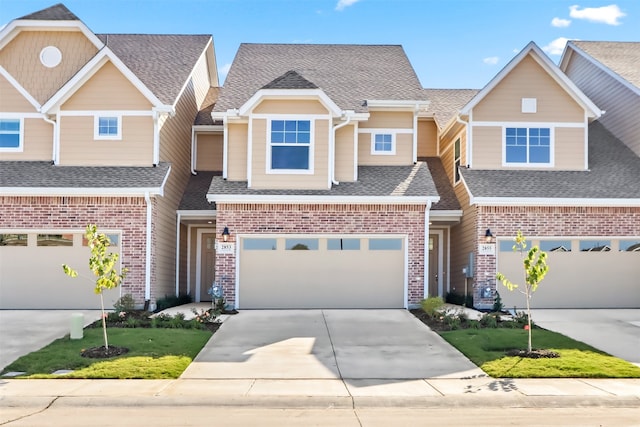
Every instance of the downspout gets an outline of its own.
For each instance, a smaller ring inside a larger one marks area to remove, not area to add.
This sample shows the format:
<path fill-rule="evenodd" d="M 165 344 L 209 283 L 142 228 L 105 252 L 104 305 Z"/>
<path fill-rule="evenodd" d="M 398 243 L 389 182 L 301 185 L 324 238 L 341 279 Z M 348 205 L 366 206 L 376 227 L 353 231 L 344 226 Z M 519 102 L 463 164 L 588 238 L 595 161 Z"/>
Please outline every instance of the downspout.
<path fill-rule="evenodd" d="M 145 266 L 145 305 L 149 303 L 151 296 L 150 287 L 151 289 L 151 247 L 152 235 L 151 237 L 152 229 L 152 207 L 151 200 L 149 192 L 145 192 L 146 212 L 146 233 Z"/>
<path fill-rule="evenodd" d="M 46 116 L 47 115 L 43 116 L 43 120 L 47 123 L 51 124 L 53 127 L 53 138 L 52 157 L 52 161 L 54 165 L 57 165 L 58 161 L 57 160 L 57 122 L 46 117 Z"/>
<path fill-rule="evenodd" d="M 428 200 L 425 207 L 424 240 L 424 271 L 423 275 L 424 281 L 423 296 L 425 299 L 428 298 L 429 284 L 429 225 L 430 210 L 432 205 L 432 201 Z"/>
<path fill-rule="evenodd" d="M 346 121 L 340 124 L 336 125 L 333 129 L 332 139 L 330 143 L 331 175 L 331 183 L 338 186 L 339 182 L 336 180 L 335 173 L 335 155 L 336 147 L 335 145 L 337 130 L 348 125 L 350 123 L 353 112 L 351 111 L 345 111 L 344 113 L 346 117 Z"/>
<path fill-rule="evenodd" d="M 227 173 L 228 165 L 228 120 L 225 118 L 223 122 L 223 175 L 223 179 L 226 180 L 228 176 L 228 171 Z"/>
<path fill-rule="evenodd" d="M 412 149 L 413 153 L 412 158 L 413 165 L 417 163 L 418 139 L 418 120 L 419 104 L 416 105 L 413 116 L 413 126 Z"/>
<path fill-rule="evenodd" d="M 195 130 L 193 126 L 192 125 L 191 136 L 191 156 L 190 167 L 190 171 L 192 175 L 197 175 L 197 173 L 194 168 L 195 164 L 195 158 L 197 155 L 196 151 L 195 134 Z"/>

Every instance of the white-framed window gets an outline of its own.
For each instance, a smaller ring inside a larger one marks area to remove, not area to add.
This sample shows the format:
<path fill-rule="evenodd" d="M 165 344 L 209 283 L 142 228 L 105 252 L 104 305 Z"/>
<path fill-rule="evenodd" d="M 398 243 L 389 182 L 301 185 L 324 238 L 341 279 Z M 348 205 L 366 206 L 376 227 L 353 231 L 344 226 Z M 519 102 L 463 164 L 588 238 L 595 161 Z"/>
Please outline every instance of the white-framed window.
<path fill-rule="evenodd" d="M 504 164 L 515 166 L 527 165 L 550 166 L 552 163 L 552 142 L 551 129 L 547 127 L 504 127 Z"/>
<path fill-rule="evenodd" d="M 122 120 L 120 116 L 112 115 L 99 115 L 94 117 L 94 139 L 106 139 L 119 140 L 122 136 Z"/>
<path fill-rule="evenodd" d="M 371 154 L 376 155 L 395 155 L 396 149 L 395 133 L 373 133 L 372 136 Z"/>
<path fill-rule="evenodd" d="M 454 144 L 454 184 L 457 184 L 460 180 L 461 179 L 459 170 L 461 163 L 461 139 L 457 138 Z"/>
<path fill-rule="evenodd" d="M 307 173 L 312 172 L 313 166 L 312 146 L 313 144 L 313 121 L 306 119 L 302 120 L 292 119 L 274 119 L 269 122 L 268 172 L 281 173 Z"/>
<path fill-rule="evenodd" d="M 19 152 L 23 150 L 23 130 L 24 124 L 22 119 L 18 118 L 0 118 L 0 151 L 7 152 Z"/>

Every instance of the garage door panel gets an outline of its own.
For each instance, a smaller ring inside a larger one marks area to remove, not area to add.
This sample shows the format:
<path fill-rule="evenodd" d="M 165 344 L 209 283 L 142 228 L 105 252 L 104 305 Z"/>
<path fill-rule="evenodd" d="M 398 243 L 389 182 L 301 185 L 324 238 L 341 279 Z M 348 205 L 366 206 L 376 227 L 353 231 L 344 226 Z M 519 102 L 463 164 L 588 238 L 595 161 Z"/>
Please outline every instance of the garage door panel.
<path fill-rule="evenodd" d="M 327 250 L 326 239 L 322 239 L 318 250 L 246 250 L 241 252 L 240 259 L 239 290 L 239 304 L 241 308 L 376 308 L 387 307 L 400 308 L 404 306 L 404 251 Z M 363 243 L 360 248 L 367 248 Z"/>
<path fill-rule="evenodd" d="M 35 236 L 29 240 L 29 246 L 21 247 L 0 246 L 0 309 L 100 309 L 100 296 L 94 293 L 94 277 L 88 266 L 89 248 L 82 245 L 81 235 L 74 239 L 74 246 L 37 246 Z M 121 292 L 118 288 L 104 292 L 105 307 L 111 308 Z M 78 278 L 72 278 L 65 275 L 62 269 L 62 264 L 67 264 L 78 271 Z"/>
<path fill-rule="evenodd" d="M 640 308 L 640 252 L 621 252 L 614 250 L 603 252 L 584 252 L 575 250 L 571 252 L 549 252 L 547 261 L 549 272 L 534 294 L 531 301 L 532 307 L 540 308 Z M 521 258 L 518 253 L 499 253 L 498 270 L 506 275 L 510 280 L 523 286 L 524 278 Z M 505 308 L 524 307 L 526 303 L 524 295 L 517 290 L 510 292 L 499 283 L 498 288 Z"/>

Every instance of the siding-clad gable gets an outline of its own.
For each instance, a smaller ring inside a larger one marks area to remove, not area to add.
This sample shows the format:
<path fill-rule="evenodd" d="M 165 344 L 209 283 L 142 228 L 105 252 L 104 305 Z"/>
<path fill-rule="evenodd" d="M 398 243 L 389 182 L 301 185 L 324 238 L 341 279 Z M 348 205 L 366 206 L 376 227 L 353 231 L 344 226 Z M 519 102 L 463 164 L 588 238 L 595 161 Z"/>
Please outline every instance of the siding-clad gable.
<path fill-rule="evenodd" d="M 4 76 L 0 75 L 0 112 L 23 113 L 27 112 L 32 113 L 37 111 L 35 107 L 7 80 Z"/>
<path fill-rule="evenodd" d="M 97 53 L 97 48 L 85 35 L 78 31 L 24 31 L 19 34 L 6 46 L 0 52 L 0 64 L 42 105 L 52 96 Z M 48 46 L 53 46 L 60 50 L 62 57 L 60 64 L 51 68 L 44 66 L 40 59 L 41 51 Z"/>

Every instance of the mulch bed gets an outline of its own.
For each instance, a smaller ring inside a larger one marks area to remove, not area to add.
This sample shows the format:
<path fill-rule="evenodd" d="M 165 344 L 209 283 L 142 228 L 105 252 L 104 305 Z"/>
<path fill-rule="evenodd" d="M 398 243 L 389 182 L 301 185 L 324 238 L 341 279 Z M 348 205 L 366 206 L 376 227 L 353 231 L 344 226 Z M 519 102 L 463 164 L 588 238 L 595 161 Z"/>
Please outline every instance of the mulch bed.
<path fill-rule="evenodd" d="M 128 353 L 129 349 L 124 347 L 110 346 L 107 348 L 104 346 L 97 347 L 93 347 L 82 351 L 81 354 L 82 357 L 99 359 L 108 358 L 119 356 Z"/>
<path fill-rule="evenodd" d="M 557 358 L 561 356 L 558 353 L 550 350 L 540 349 L 532 349 L 531 353 L 526 350 L 521 350 L 515 349 L 506 352 L 506 356 L 515 356 L 519 357 L 536 359 L 545 358 Z"/>

